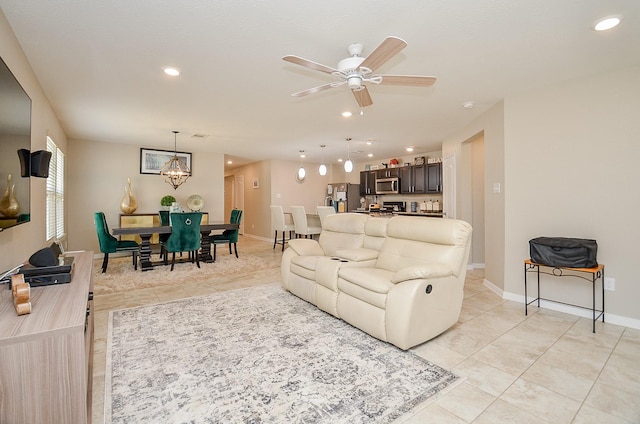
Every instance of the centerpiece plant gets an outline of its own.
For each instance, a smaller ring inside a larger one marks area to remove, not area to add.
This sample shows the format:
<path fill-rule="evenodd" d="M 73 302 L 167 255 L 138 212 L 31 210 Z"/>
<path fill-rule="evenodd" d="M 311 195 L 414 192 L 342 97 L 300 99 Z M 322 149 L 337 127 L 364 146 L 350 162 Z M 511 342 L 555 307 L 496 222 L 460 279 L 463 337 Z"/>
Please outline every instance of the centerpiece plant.
<path fill-rule="evenodd" d="M 169 208 L 167 207 L 171 206 L 174 203 L 176 202 L 176 198 L 174 196 L 170 195 L 167 195 L 161 198 L 161 206 Z"/>

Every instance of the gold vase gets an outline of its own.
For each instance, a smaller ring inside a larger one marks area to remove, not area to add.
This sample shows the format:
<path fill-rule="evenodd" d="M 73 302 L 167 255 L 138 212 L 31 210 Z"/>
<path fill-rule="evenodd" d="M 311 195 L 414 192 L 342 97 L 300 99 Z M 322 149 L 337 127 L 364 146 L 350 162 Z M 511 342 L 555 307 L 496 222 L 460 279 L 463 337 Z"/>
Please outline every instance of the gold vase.
<path fill-rule="evenodd" d="M 7 181 L 7 187 L 4 195 L 0 201 L 0 213 L 5 216 L 11 218 L 17 217 L 20 209 L 19 203 L 16 198 L 14 193 L 15 187 L 12 183 L 12 178 L 11 174 L 8 174 Z"/>
<path fill-rule="evenodd" d="M 137 202 L 132 192 L 131 185 L 131 181 L 128 177 L 128 182 L 124 189 L 124 195 L 120 204 L 120 208 L 124 214 L 130 214 L 134 213 L 137 208 Z"/>

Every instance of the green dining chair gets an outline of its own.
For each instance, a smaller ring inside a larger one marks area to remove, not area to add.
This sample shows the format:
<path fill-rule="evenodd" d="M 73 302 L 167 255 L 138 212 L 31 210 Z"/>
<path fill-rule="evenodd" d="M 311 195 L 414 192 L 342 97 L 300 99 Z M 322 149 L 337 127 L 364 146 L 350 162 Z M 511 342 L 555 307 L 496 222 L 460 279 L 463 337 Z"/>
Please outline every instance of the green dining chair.
<path fill-rule="evenodd" d="M 232 254 L 231 248 L 232 244 L 234 249 L 236 258 L 238 258 L 237 245 L 239 232 L 239 228 L 234 230 L 224 230 L 223 234 L 218 234 L 211 236 L 211 242 L 213 245 L 214 251 L 213 259 L 215 263 L 216 257 L 216 248 L 217 244 L 229 244 L 229 254 Z M 234 209 L 231 212 L 230 223 L 235 224 L 240 224 L 243 212 L 242 210 Z"/>
<path fill-rule="evenodd" d="M 159 234 L 160 254 L 160 259 L 163 259 L 167 252 L 164 250 L 163 243 L 167 243 L 166 242 L 171 234 Z M 161 226 L 170 226 L 169 217 L 169 212 L 170 211 L 166 210 L 159 211 L 160 222 Z"/>
<path fill-rule="evenodd" d="M 128 240 L 119 240 L 110 234 L 104 213 L 102 212 L 95 212 L 94 216 L 94 220 L 100 248 L 100 250 L 104 255 L 102 267 L 102 273 L 105 273 L 108 265 L 109 254 L 119 252 L 132 252 L 134 269 L 137 270 L 137 261 L 140 247 L 137 242 Z"/>
<path fill-rule="evenodd" d="M 164 262 L 168 264 L 168 253 L 172 253 L 171 270 L 173 272 L 175 261 L 175 252 L 186 252 L 190 253 L 191 262 L 195 261 L 198 268 L 200 268 L 198 253 L 201 242 L 200 226 L 202 218 L 202 212 L 187 212 L 185 213 L 171 213 L 169 216 L 172 231 L 166 242 L 162 243 L 163 248 L 165 249 Z"/>

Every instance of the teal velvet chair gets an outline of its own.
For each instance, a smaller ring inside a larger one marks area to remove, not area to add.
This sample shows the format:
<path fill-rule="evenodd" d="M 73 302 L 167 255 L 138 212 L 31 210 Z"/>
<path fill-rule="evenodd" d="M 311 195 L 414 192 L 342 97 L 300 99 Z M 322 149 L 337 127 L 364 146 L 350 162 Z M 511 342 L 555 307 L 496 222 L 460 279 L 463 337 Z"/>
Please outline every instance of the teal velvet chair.
<path fill-rule="evenodd" d="M 163 245 L 168 239 L 171 234 L 159 234 L 160 252 L 160 259 L 163 259 L 164 255 L 167 255 Z M 160 210 L 159 213 L 160 222 L 161 226 L 170 226 L 169 217 L 169 210 Z"/>
<path fill-rule="evenodd" d="M 201 242 L 200 226 L 202 218 L 202 212 L 187 212 L 185 213 L 170 213 L 170 222 L 172 231 L 166 242 L 162 243 L 162 246 L 165 250 L 164 260 L 166 265 L 168 261 L 168 253 L 172 253 L 171 271 L 173 271 L 175 262 L 175 252 L 190 252 L 191 261 L 195 260 L 198 268 L 200 268 L 198 253 Z"/>
<path fill-rule="evenodd" d="M 238 238 L 239 232 L 239 228 L 234 230 L 226 230 L 221 234 L 216 234 L 211 237 L 211 243 L 213 244 L 214 250 L 213 260 L 216 261 L 216 248 L 217 244 L 229 244 L 229 254 L 232 253 L 231 249 L 232 243 L 234 248 L 236 258 L 238 258 L 237 245 Z M 240 224 L 243 212 L 242 210 L 234 209 L 231 212 L 230 223 Z"/>
<path fill-rule="evenodd" d="M 137 242 L 128 240 L 120 241 L 110 234 L 104 213 L 102 212 L 96 212 L 94 215 L 94 220 L 100 248 L 100 250 L 104 255 L 102 267 L 102 273 L 105 273 L 108 265 L 109 254 L 119 252 L 132 252 L 134 269 L 137 270 L 137 259 L 140 247 Z"/>

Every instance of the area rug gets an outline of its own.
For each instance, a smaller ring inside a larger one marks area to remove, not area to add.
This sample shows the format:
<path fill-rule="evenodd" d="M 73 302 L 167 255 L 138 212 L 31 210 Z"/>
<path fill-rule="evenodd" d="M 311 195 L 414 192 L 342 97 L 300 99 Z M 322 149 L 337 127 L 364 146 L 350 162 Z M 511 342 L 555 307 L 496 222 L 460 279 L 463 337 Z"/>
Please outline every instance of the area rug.
<path fill-rule="evenodd" d="M 94 265 L 94 279 L 95 295 L 106 294 L 134 289 L 168 286 L 174 286 L 186 281 L 193 283 L 210 280 L 217 277 L 243 274 L 280 266 L 280 261 L 261 257 L 250 254 L 241 254 L 239 258 L 228 254 L 219 252 L 216 263 L 200 263 L 200 269 L 192 262 L 175 264 L 174 271 L 169 272 L 170 266 L 159 265 L 152 270 L 143 272 L 134 270 L 130 256 L 110 258 L 106 274 L 101 272 L 102 259 L 96 259 Z M 154 254 L 154 260 L 159 259 Z"/>
<path fill-rule="evenodd" d="M 105 423 L 388 423 L 401 416 L 457 380 L 454 374 L 413 354 L 376 339 L 325 313 L 282 289 L 278 283 L 159 304 L 110 312 L 105 391 Z"/>

